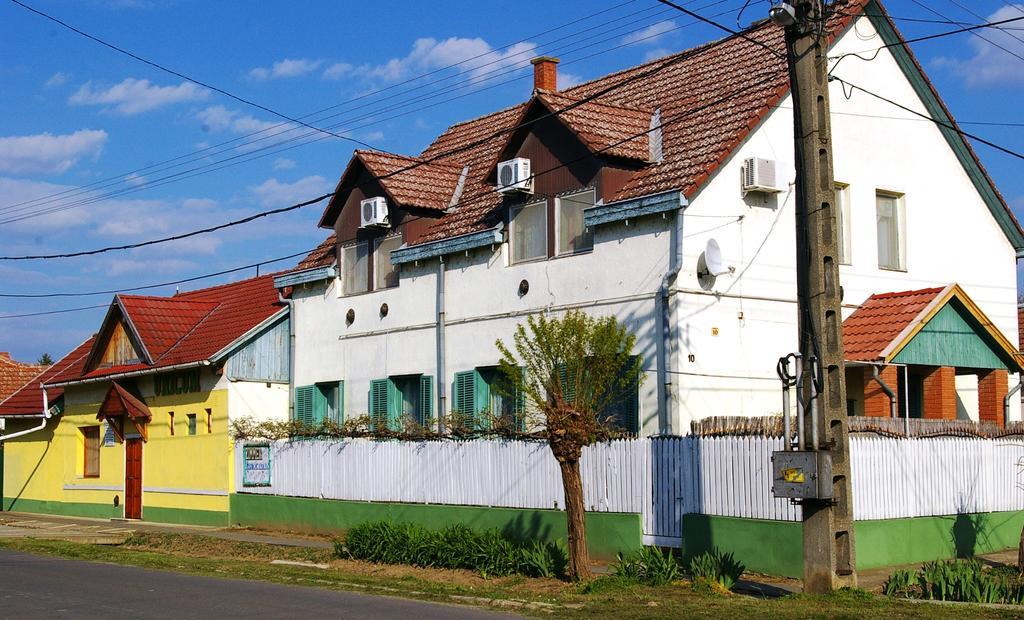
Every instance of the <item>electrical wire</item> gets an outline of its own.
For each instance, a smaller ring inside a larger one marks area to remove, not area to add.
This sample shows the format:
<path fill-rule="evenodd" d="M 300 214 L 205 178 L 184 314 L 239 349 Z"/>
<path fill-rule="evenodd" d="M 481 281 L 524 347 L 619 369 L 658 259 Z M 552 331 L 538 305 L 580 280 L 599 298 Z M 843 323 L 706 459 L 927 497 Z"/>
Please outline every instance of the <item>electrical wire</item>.
<path fill-rule="evenodd" d="M 1014 157 L 1024 160 L 1024 154 L 1010 149 L 968 132 L 962 130 L 954 124 L 948 123 L 931 117 L 879 94 L 844 80 L 833 75 L 828 79 L 840 82 L 840 83 L 853 89 L 858 90 L 910 113 L 932 122 L 940 126 L 954 131 L 962 136 L 966 137 Z"/>
<path fill-rule="evenodd" d="M 0 224 L 10 223 L 42 215 L 98 202 L 115 196 L 119 196 L 144 190 L 193 177 L 229 167 L 292 149 L 304 144 L 300 144 L 258 154 L 252 151 L 232 156 L 218 161 L 175 173 L 162 178 L 144 183 L 140 186 L 117 190 L 97 196 L 93 196 L 75 202 L 37 211 L 24 215 L 13 217 L 0 221 Z M 576 62 L 612 51 L 636 42 L 631 42 L 618 45 L 608 49 L 602 50 L 567 63 Z M 281 144 L 303 139 L 316 133 L 311 132 L 306 134 L 277 143 Z M 387 119 L 379 119 L 359 126 L 347 128 L 351 130 L 375 124 Z M 461 95 L 438 102 L 426 107 L 431 107 L 469 95 Z M 503 82 L 477 90 L 474 94 L 515 80 L 508 80 Z M 445 93 L 442 91 L 419 99 L 420 100 L 432 98 Z M 723 2 L 726 0 L 718 0 L 700 8 L 706 8 Z M 593 46 L 609 39 L 597 42 L 576 49 L 581 49 Z M 417 110 L 389 117 L 394 118 L 412 113 Z M 320 137 L 305 143 L 309 144 L 324 139 Z M 272 145 L 268 147 L 262 147 L 255 152 L 262 151 L 277 145 Z M 692 25 L 692 23 L 671 29 L 676 30 Z M 331 128 L 339 127 L 343 124 L 330 125 Z M 360 118 L 373 117 L 372 113 Z M 466 88 L 466 84 L 456 88 Z M 645 38 L 652 36 L 658 36 L 665 33 L 659 33 L 659 35 L 651 35 Z M 410 104 L 405 104 L 397 107 L 404 107 Z M 717 15 L 725 14 L 730 11 L 726 11 Z"/>
<path fill-rule="evenodd" d="M 976 32 L 972 32 L 972 35 L 1015 57 L 1020 60 L 1024 61 L 1024 57 L 991 40 Z M 914 3 L 935 15 L 946 20 L 950 23 L 954 24 L 958 23 L 951 19 L 947 16 L 931 7 L 918 0 L 910 0 Z"/>
<path fill-rule="evenodd" d="M 5 319 L 23 318 L 68 313 L 108 307 L 108 303 L 101 305 L 97 305 L 63 309 L 50 311 L 37 312 L 11 315 L 0 315 L 0 320 Z"/>
<path fill-rule="evenodd" d="M 193 78 L 186 74 L 142 57 L 132 52 L 79 29 L 47 13 L 26 4 L 20 0 L 9 0 L 10 2 L 82 36 L 112 50 L 164 72 L 213 91 L 244 104 L 271 114 L 285 120 L 328 135 L 332 137 L 355 143 L 373 149 L 375 147 L 364 141 L 337 133 L 315 126 L 290 115 L 285 114 L 249 99 L 234 94 L 224 89 L 203 81 Z"/>
<path fill-rule="evenodd" d="M 0 207 L 0 214 L 11 208 L 37 202 L 44 199 L 80 192 L 96 186 L 107 187 L 121 183 L 125 177 L 148 172 L 170 163 L 206 153 L 203 158 L 209 157 L 209 151 L 270 132 L 276 129 L 289 127 L 289 123 L 279 123 L 270 127 L 253 132 L 153 164 L 135 169 L 81 186 L 29 200 Z M 628 1 L 566 23 L 494 49 L 410 78 L 389 86 L 369 91 L 337 104 L 304 115 L 300 118 L 310 118 L 347 105 L 353 102 L 371 97 L 420 80 L 424 78 L 470 62 L 525 42 L 532 38 L 540 37 L 633 3 L 639 0 Z M 500 58 L 445 77 L 440 80 L 402 91 L 398 96 L 447 80 L 498 62 L 505 62 L 507 58 Z M 649 7 L 597 25 L 588 31 L 580 31 L 561 38 L 562 41 L 627 18 L 651 11 L 654 7 Z M 271 137 L 295 130 L 291 128 L 266 136 Z M 246 146 L 261 140 L 245 142 Z M 364 104 L 353 109 L 363 108 L 370 104 Z M 659 15 L 670 11 L 666 10 L 655 15 Z"/>
<path fill-rule="evenodd" d="M 734 36 L 738 36 L 767 50 L 778 57 L 785 58 L 784 54 L 775 49 L 763 42 L 752 38 L 746 35 L 742 32 L 731 28 L 677 4 L 669 0 L 656 0 L 659 2 L 675 9 L 703 22 L 722 30 Z"/>

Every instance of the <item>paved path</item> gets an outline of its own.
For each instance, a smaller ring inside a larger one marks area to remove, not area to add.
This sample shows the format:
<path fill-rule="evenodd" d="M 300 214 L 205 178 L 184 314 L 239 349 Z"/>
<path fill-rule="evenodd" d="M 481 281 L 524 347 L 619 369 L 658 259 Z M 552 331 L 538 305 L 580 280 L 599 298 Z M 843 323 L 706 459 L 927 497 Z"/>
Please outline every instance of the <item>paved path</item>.
<path fill-rule="evenodd" d="M 507 618 L 513 616 L 478 609 L 371 595 L 242 580 L 193 576 L 104 563 L 84 562 L 0 550 L 0 618 L 71 616 L 78 618 L 166 618 L 215 617 L 219 620 L 230 618 L 298 618 L 309 617 L 374 618 L 414 617 L 418 620 L 443 619 L 465 620 Z"/>

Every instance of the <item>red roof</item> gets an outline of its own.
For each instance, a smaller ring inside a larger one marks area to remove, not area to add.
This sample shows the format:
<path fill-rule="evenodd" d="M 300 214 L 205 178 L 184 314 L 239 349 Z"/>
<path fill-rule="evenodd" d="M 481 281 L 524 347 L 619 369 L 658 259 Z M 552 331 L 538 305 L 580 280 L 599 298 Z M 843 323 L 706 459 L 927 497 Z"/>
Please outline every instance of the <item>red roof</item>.
<path fill-rule="evenodd" d="M 49 367 L 6 399 L 0 403 L 0 416 L 25 415 L 37 415 L 42 413 L 43 396 L 40 384 L 50 382 L 53 378 L 65 374 L 80 374 L 93 343 L 95 337 L 91 337 L 72 351 Z M 48 388 L 47 395 L 50 403 L 54 402 L 64 393 L 62 388 Z"/>
<path fill-rule="evenodd" d="M 876 361 L 883 357 L 883 351 L 908 327 L 917 321 L 918 317 L 947 289 L 943 287 L 888 293 L 872 295 L 851 315 L 842 323 L 845 359 L 853 361 Z"/>
<path fill-rule="evenodd" d="M 581 142 L 593 152 L 611 156 L 644 161 L 649 161 L 649 133 L 653 109 L 611 104 L 601 99 L 588 101 L 559 92 L 537 91 L 536 98 L 552 113 L 563 111 L 556 117 L 577 136 Z"/>
<path fill-rule="evenodd" d="M 113 302 L 119 304 L 140 339 L 152 357 L 152 362 L 99 368 L 82 375 L 82 368 L 69 368 L 47 380 L 49 384 L 139 371 L 152 370 L 176 365 L 206 361 L 249 331 L 282 309 L 272 282 L 276 274 L 275 273 L 205 289 L 180 293 L 170 298 L 118 295 Z"/>
<path fill-rule="evenodd" d="M 0 403 L 44 370 L 46 366 L 23 363 L 12 360 L 8 352 L 0 352 Z"/>

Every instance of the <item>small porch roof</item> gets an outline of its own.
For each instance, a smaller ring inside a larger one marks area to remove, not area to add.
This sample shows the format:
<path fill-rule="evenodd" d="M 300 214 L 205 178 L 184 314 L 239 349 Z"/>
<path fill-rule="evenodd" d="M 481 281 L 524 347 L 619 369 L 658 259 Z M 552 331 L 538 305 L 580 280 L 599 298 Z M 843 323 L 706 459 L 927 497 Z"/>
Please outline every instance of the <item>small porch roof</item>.
<path fill-rule="evenodd" d="M 987 369 L 1005 368 L 1011 372 L 1021 372 L 1024 359 L 1017 349 L 980 309 L 959 285 L 954 283 L 943 287 L 877 294 L 873 295 L 843 322 L 843 335 L 846 360 L 853 362 L 911 364 Z"/>
<path fill-rule="evenodd" d="M 138 420 L 146 422 L 151 421 L 152 415 L 146 404 L 139 398 L 133 395 L 117 382 L 113 381 L 106 395 L 97 415 L 97 420 L 103 420 L 109 417 L 117 417 L 126 413 L 130 419 L 134 421 Z"/>

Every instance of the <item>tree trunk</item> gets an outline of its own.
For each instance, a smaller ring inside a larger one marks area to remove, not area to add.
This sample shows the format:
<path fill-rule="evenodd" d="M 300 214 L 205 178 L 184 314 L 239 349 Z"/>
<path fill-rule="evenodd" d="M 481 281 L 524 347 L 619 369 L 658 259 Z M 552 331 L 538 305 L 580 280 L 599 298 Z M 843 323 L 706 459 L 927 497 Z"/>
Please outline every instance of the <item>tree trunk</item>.
<path fill-rule="evenodd" d="M 564 492 L 567 523 L 569 562 L 569 576 L 575 580 L 588 581 L 594 578 L 591 571 L 585 531 L 585 507 L 579 459 L 560 461 L 560 466 Z"/>
<path fill-rule="evenodd" d="M 1024 574 L 1024 527 L 1022 529 L 1019 542 L 1018 551 L 1018 569 L 1020 573 Z"/>

